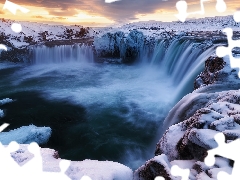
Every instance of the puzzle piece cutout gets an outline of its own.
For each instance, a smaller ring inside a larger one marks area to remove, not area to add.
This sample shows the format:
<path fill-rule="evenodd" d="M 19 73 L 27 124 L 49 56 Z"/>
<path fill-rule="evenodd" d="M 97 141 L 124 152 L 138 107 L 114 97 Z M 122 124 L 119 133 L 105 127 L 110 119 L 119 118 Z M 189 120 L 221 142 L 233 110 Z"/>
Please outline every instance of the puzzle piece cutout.
<path fill-rule="evenodd" d="M 158 176 L 153 179 L 155 180 L 165 180 L 165 178 L 161 176 Z"/>
<path fill-rule="evenodd" d="M 19 10 L 24 13 L 28 13 L 29 11 L 29 10 L 21 6 L 11 2 L 7 0 L 6 1 L 4 5 L 3 9 L 7 9 L 12 13 L 15 15 L 16 15 L 17 10 Z"/>
<path fill-rule="evenodd" d="M 217 56 L 219 57 L 223 57 L 227 55 L 229 56 L 231 68 L 240 68 L 240 59 L 238 58 L 233 57 L 233 56 L 232 52 L 233 48 L 238 47 L 240 47 L 240 40 L 233 40 L 232 38 L 233 34 L 233 30 L 230 28 L 226 28 L 222 31 L 225 32 L 227 34 L 228 46 L 229 47 L 221 46 L 217 47 L 216 52 Z M 238 74 L 238 75 L 240 79 L 240 71 Z"/>
<path fill-rule="evenodd" d="M 28 13 L 29 11 L 29 10 L 21 6 L 11 2 L 7 0 L 6 1 L 3 7 L 3 10 L 6 9 L 8 10 L 15 15 L 16 15 L 17 10 L 19 10 L 24 13 Z M 11 28 L 14 32 L 18 33 L 22 31 L 22 27 L 21 24 L 17 23 L 13 23 L 11 26 Z"/>
<path fill-rule="evenodd" d="M 183 178 L 180 180 L 187 180 L 189 179 L 190 171 L 189 169 L 183 169 L 176 165 L 173 165 L 171 168 L 171 174 L 174 176 L 180 176 Z M 153 180 L 164 180 L 166 179 L 160 176 L 158 176 Z"/>
<path fill-rule="evenodd" d="M 61 172 L 44 172 L 43 169 L 43 164 L 41 155 L 40 150 L 40 148 L 37 143 L 33 142 L 28 147 L 28 151 L 34 155 L 34 157 L 25 164 L 21 166 L 12 158 L 10 153 L 13 152 L 17 151 L 19 148 L 19 144 L 14 141 L 13 141 L 6 147 L 5 147 L 0 143 L 0 179 L 3 178 L 5 179 L 3 180 L 23 179 L 28 180 L 44 180 L 42 179 L 51 180 L 55 179 L 62 180 L 71 180 L 65 173 L 68 168 L 70 165 L 70 161 L 66 160 L 61 160 L 59 164 Z M 83 176 L 80 180 L 91 180 L 91 178 L 87 176 Z"/>
<path fill-rule="evenodd" d="M 35 155 L 32 159 L 21 167 L 15 162 L 10 153 L 18 150 L 20 145 L 13 141 L 7 146 L 9 147 L 4 147 L 0 142 L 0 160 L 1 158 L 0 165 L 0 177 L 4 177 L 5 180 L 10 179 L 8 180 L 17 179 L 23 179 L 30 180 L 34 179 L 38 180 L 47 179 L 54 179 L 67 180 L 71 180 L 68 176 L 64 174 L 70 164 L 70 162 L 66 160 L 61 160 L 60 165 L 61 172 L 43 172 L 42 167 L 42 158 L 40 152 L 40 148 L 37 143 L 31 143 L 28 147 L 29 152 L 30 152 Z"/>
<path fill-rule="evenodd" d="M 1 132 L 9 126 L 11 124 L 5 123 L 1 125 L 0 128 L 0 132 Z M 0 44 L 0 50 L 2 45 L 3 44 Z M 7 47 L 4 45 L 3 45 L 3 46 Z"/>
<path fill-rule="evenodd" d="M 183 169 L 176 165 L 173 165 L 171 168 L 171 174 L 174 176 L 180 176 L 183 178 L 180 180 L 188 180 L 189 179 L 190 171 L 189 169 Z"/>
<path fill-rule="evenodd" d="M 2 49 L 6 51 L 7 51 L 7 49 L 6 45 L 2 44 L 0 44 L 0 49 Z"/>
<path fill-rule="evenodd" d="M 215 139 L 218 144 L 218 147 L 210 150 L 208 150 L 208 154 L 204 161 L 206 165 L 211 166 L 213 166 L 215 162 L 215 155 L 219 155 L 226 158 L 234 160 L 234 164 L 232 172 L 232 174 L 230 175 L 225 172 L 219 172 L 217 176 L 218 180 L 239 180 L 240 174 L 240 170 L 239 172 L 240 166 L 240 156 L 239 152 L 240 146 L 240 139 L 237 139 L 229 143 L 225 143 L 225 137 L 223 133 L 217 133 L 219 134 L 215 135 Z"/>
<path fill-rule="evenodd" d="M 210 1 L 208 0 L 200 0 L 200 7 L 201 7 L 200 11 L 192 12 L 188 13 L 187 11 L 188 5 L 186 1 L 182 0 L 181 0 L 176 3 L 176 7 L 178 11 L 178 14 L 174 15 L 182 22 L 185 22 L 187 17 L 190 15 L 199 14 L 203 15 L 205 12 L 204 8 L 204 4 L 203 3 L 207 1 Z M 216 10 L 219 12 L 223 12 L 225 11 L 227 7 L 225 2 L 223 1 L 225 0 L 217 0 L 216 6 Z"/>
<path fill-rule="evenodd" d="M 9 126 L 11 124 L 5 123 L 1 125 L 0 128 L 0 132 L 1 132 Z"/>
<path fill-rule="evenodd" d="M 233 16 L 234 18 L 235 23 L 236 22 L 240 22 L 240 11 L 236 11 Z"/>

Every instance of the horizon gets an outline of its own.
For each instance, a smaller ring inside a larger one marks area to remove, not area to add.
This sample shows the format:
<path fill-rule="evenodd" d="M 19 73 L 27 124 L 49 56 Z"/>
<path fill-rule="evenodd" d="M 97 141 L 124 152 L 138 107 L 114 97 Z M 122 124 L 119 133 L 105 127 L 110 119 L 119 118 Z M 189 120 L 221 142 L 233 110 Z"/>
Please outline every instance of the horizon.
<path fill-rule="evenodd" d="M 183 24 L 188 22 L 189 21 L 195 20 L 199 20 L 207 18 L 218 18 L 231 16 L 233 15 L 227 15 L 223 16 L 217 16 L 209 17 L 191 18 L 187 18 L 185 22 L 182 22 L 177 19 L 174 21 L 165 21 L 151 20 L 145 21 L 143 20 L 131 22 L 119 24 L 111 24 L 107 26 L 100 26 L 103 24 L 99 24 L 96 26 L 89 26 L 82 24 L 66 23 L 62 23 L 51 21 L 42 21 L 36 22 L 38 21 L 24 20 L 20 20 L 18 21 L 13 19 L 1 18 L 0 16 L 0 19 L 9 20 L 9 21 L 18 22 L 33 23 L 37 23 L 47 25 L 65 26 L 81 26 L 85 28 L 89 27 L 92 28 L 114 28 L 123 26 L 128 24 L 143 23 L 148 23 L 152 22 L 161 23 L 171 23 L 178 22 L 183 23 Z"/>
<path fill-rule="evenodd" d="M 153 0 L 149 1 L 145 0 L 138 0 L 138 4 L 135 0 L 123 0 L 110 3 L 106 3 L 102 0 L 82 0 L 81 2 L 78 0 L 72 0 L 69 2 L 63 2 L 39 0 L 32 2 L 27 0 L 21 1 L 17 0 L 12 2 L 30 10 L 27 14 L 17 11 L 16 16 L 6 9 L 3 9 L 5 1 L 0 2 L 1 10 L 0 9 L 1 18 L 14 20 L 17 21 L 24 21 L 58 25 L 79 25 L 87 27 L 106 27 L 144 21 L 155 21 L 168 22 L 179 21 L 175 16 L 178 12 L 176 8 L 176 1 L 165 1 Z M 189 16 L 187 20 L 192 19 L 198 19 L 200 18 L 233 15 L 238 9 L 236 0 L 230 0 L 226 2 L 227 6 L 227 10 L 223 13 L 217 12 L 215 8 L 216 2 L 212 0 L 208 0 L 210 1 L 204 2 L 205 14 L 203 15 L 198 14 Z M 188 0 L 188 12 L 200 11 L 200 1 L 194 1 Z"/>

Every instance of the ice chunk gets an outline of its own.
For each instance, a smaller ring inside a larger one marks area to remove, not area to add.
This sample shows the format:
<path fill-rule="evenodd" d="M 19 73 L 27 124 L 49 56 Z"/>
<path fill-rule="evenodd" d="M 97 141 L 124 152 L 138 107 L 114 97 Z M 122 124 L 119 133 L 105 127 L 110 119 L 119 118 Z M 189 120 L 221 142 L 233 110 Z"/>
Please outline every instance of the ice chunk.
<path fill-rule="evenodd" d="M 1 132 L 0 135 L 0 142 L 5 145 L 9 144 L 11 141 L 15 141 L 20 144 L 28 144 L 32 142 L 37 142 L 38 144 L 42 144 L 47 143 L 51 135 L 52 131 L 50 127 L 37 127 L 33 125 L 28 125 L 30 126 L 23 126 L 19 128 L 12 130 L 8 132 Z"/>

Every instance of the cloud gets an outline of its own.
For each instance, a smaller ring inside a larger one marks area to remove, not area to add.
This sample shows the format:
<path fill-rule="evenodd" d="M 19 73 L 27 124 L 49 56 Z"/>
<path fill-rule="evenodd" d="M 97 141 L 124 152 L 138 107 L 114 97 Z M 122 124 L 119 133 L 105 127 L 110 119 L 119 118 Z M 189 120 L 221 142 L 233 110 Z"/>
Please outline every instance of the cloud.
<path fill-rule="evenodd" d="M 50 18 L 41 16 L 31 16 L 32 18 L 43 19 L 48 20 L 46 19 L 51 20 L 66 20 L 67 18 L 62 17 L 58 16 Z"/>
<path fill-rule="evenodd" d="M 68 9 L 59 8 L 55 8 L 53 9 L 47 9 L 50 11 L 48 11 L 50 15 L 59 16 L 73 16 L 77 14 L 78 12 L 77 10 L 68 8 Z"/>
<path fill-rule="evenodd" d="M 60 17 L 54 17 L 50 19 L 54 20 L 66 20 L 68 18 Z"/>
<path fill-rule="evenodd" d="M 127 22 L 131 20 L 136 19 L 136 16 L 140 14 L 149 14 L 154 13 L 157 11 L 160 16 L 161 12 L 157 10 L 161 9 L 165 12 L 167 11 L 176 13 L 176 9 L 175 7 L 177 0 L 170 0 L 166 1 L 160 0 L 122 0 L 111 3 L 105 3 L 105 0 L 57 0 L 14 0 L 14 4 L 15 3 L 22 5 L 43 7 L 46 8 L 50 15 L 59 16 L 73 16 L 81 12 L 85 12 L 89 14 L 89 15 L 105 17 L 116 22 Z M 189 5 L 195 5 L 196 9 L 200 9 L 200 0 L 186 0 Z M 228 0 L 226 4 L 238 4 L 238 0 Z M 217 1 L 210 1 L 215 4 Z M 207 7 L 207 3 L 207 2 L 203 4 Z M 235 10 L 237 7 L 235 5 Z"/>
<path fill-rule="evenodd" d="M 122 21 L 126 21 L 130 20 L 134 18 L 136 14 L 143 14 L 152 13 L 156 10 L 160 8 L 167 8 L 171 7 L 172 9 L 176 2 L 172 1 L 163 2 L 162 0 L 123 0 L 112 3 L 105 3 L 105 0 L 67 0 L 69 1 L 63 0 L 34 0 L 36 1 L 30 0 L 16 0 L 13 2 L 25 6 L 23 5 L 30 6 L 40 6 L 44 7 L 48 10 L 50 15 L 63 16 L 72 16 L 76 14 L 78 10 L 86 12 L 90 14 L 90 15 L 101 16 L 105 17 L 109 19 L 117 22 Z"/>
<path fill-rule="evenodd" d="M 42 16 L 30 16 L 33 18 L 44 19 L 44 17 Z"/>

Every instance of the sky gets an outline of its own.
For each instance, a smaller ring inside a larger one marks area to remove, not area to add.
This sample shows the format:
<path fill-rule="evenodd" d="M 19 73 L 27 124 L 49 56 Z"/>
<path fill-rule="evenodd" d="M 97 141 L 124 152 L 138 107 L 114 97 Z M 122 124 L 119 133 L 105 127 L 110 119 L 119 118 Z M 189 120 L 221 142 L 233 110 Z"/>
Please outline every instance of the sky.
<path fill-rule="evenodd" d="M 178 20 L 175 16 L 178 12 L 176 8 L 176 4 L 177 0 L 121 0 L 111 3 L 105 3 L 105 0 L 35 0 L 10 0 L 14 3 L 30 10 L 29 12 L 25 14 L 20 11 L 17 11 L 16 15 L 13 14 L 6 9 L 0 8 L 0 18 L 13 19 L 19 21 L 24 21 L 43 22 L 55 24 L 74 24 L 86 26 L 109 26 L 140 21 L 147 21 L 151 20 L 169 22 Z M 232 15 L 236 10 L 240 9 L 240 5 L 239 0 L 225 0 L 228 9 L 223 13 L 218 13 L 215 7 L 217 1 L 224 1 L 222 0 L 205 0 L 204 5 L 205 11 L 205 15 L 194 15 L 188 18 L 197 18 L 219 16 Z M 200 0 L 185 0 L 188 4 L 188 12 L 200 11 Z M 4 6 L 5 1 L 0 0 L 0 7 Z"/>

